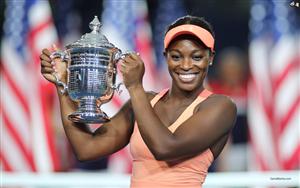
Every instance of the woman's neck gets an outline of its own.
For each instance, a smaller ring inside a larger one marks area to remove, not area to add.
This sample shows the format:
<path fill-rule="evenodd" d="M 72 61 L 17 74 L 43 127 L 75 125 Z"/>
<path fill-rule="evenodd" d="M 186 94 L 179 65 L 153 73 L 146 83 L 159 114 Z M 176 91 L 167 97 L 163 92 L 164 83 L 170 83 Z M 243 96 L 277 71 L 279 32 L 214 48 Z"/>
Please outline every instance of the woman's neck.
<path fill-rule="evenodd" d="M 192 91 L 186 91 L 182 90 L 175 86 L 172 86 L 168 93 L 167 100 L 178 101 L 184 102 L 185 101 L 187 102 L 195 100 L 198 96 L 204 89 L 204 87 L 202 86 Z"/>

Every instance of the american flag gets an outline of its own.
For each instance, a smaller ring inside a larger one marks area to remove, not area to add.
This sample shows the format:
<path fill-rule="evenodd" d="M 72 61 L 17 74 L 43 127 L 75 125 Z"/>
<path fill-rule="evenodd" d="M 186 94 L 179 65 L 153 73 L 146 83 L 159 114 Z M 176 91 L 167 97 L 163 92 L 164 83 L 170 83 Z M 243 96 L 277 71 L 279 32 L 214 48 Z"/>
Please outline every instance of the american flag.
<path fill-rule="evenodd" d="M 54 141 L 54 132 L 50 117 L 51 117 L 51 108 L 53 100 L 53 86 L 43 79 L 40 73 L 40 64 L 39 55 L 42 48 L 49 47 L 54 43 L 57 43 L 57 36 L 54 26 L 52 22 L 51 11 L 48 1 L 34 0 L 28 0 L 24 1 L 16 0 L 7 0 L 6 4 L 5 21 L 3 26 L 4 34 L 2 37 L 1 50 L 1 101 L 0 105 L 1 117 L 1 150 L 0 155 L 1 159 L 1 169 L 7 171 L 26 171 L 47 172 L 59 169 L 59 162 L 57 152 Z"/>
<path fill-rule="evenodd" d="M 251 142 L 255 158 L 256 169 L 265 170 L 287 170 L 299 168 L 300 160 L 300 82 L 299 77 L 300 73 L 299 69 L 300 65 L 300 35 L 299 26 L 300 22 L 296 18 L 295 12 L 300 10 L 289 6 L 289 3 L 285 1 L 266 1 L 254 0 L 251 9 L 251 19 L 249 23 L 251 32 L 250 55 L 250 69 L 252 77 L 249 89 L 249 118 Z"/>
<path fill-rule="evenodd" d="M 152 48 L 152 42 L 151 29 L 148 20 L 147 3 L 143 0 L 124 0 L 120 1 L 112 0 L 108 0 L 103 3 L 104 10 L 102 16 L 102 22 L 103 26 L 102 31 L 104 35 L 108 38 L 108 40 L 124 52 L 129 51 L 135 51 L 140 53 L 145 65 L 145 73 L 143 83 L 145 90 L 157 90 L 161 88 L 160 81 L 155 78 L 155 61 L 156 63 L 154 52 Z M 109 170 L 113 172 L 131 172 L 131 157 L 128 148 L 126 148 L 113 155 L 109 159 Z M 130 98 L 125 87 L 121 87 L 122 91 L 121 95 L 115 94 L 112 100 L 103 107 L 103 110 L 111 116 L 116 113 L 122 104 Z M 116 83 L 123 82 L 119 72 Z"/>

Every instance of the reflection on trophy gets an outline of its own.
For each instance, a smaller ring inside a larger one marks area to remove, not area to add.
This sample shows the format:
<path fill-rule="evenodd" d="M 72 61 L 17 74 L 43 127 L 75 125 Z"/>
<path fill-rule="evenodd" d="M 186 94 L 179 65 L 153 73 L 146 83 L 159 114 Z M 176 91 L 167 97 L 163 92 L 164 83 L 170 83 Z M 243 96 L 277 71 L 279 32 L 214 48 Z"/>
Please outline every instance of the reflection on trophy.
<path fill-rule="evenodd" d="M 69 115 L 68 117 L 72 122 L 95 123 L 101 123 L 109 121 L 109 117 L 100 109 L 101 105 L 107 102 L 112 98 L 114 91 L 119 88 L 115 84 L 116 72 L 117 74 L 116 66 L 117 60 L 124 56 L 120 50 L 110 43 L 104 35 L 100 33 L 100 29 L 101 25 L 96 15 L 93 21 L 89 25 L 92 31 L 82 36 L 79 40 L 74 43 L 67 45 L 65 51 L 56 51 L 51 56 L 52 59 L 59 57 L 64 61 L 68 63 L 68 77 L 67 84 L 61 82 L 55 74 L 56 80 L 56 84 L 63 86 L 62 93 L 67 91 L 72 100 L 79 102 L 79 107 L 77 111 Z"/>

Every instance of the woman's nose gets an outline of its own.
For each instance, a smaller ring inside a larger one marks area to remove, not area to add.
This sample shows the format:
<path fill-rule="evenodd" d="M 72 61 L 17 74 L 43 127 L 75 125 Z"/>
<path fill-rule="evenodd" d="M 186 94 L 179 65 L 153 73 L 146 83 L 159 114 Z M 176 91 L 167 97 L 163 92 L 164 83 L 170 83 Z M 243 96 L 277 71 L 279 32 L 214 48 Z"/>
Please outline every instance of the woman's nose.
<path fill-rule="evenodd" d="M 181 68 L 185 70 L 188 70 L 192 68 L 192 63 L 188 58 L 184 58 L 184 59 L 181 64 Z"/>

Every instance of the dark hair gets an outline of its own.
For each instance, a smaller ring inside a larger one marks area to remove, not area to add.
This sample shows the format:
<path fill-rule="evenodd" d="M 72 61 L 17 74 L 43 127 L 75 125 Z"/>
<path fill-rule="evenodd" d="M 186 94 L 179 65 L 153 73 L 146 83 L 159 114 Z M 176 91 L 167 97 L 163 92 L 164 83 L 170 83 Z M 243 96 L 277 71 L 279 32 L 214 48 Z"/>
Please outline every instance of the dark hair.
<path fill-rule="evenodd" d="M 214 38 L 215 38 L 214 30 L 213 29 L 211 24 L 202 17 L 199 17 L 188 15 L 181 17 L 176 20 L 170 25 L 168 27 L 165 33 L 165 34 L 170 30 L 178 26 L 186 24 L 190 24 L 199 26 L 205 29 L 211 33 Z"/>

